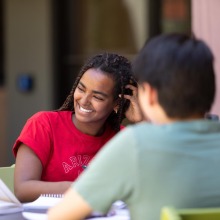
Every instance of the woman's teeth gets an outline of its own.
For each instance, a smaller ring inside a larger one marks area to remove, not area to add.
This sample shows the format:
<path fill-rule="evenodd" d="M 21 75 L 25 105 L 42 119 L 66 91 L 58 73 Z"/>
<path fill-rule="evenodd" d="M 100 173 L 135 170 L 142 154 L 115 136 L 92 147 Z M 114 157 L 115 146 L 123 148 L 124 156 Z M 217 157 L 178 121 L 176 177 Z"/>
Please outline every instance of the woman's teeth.
<path fill-rule="evenodd" d="M 84 112 L 88 112 L 86 113 L 92 112 L 92 110 L 84 109 L 84 108 L 80 106 L 80 110 Z"/>

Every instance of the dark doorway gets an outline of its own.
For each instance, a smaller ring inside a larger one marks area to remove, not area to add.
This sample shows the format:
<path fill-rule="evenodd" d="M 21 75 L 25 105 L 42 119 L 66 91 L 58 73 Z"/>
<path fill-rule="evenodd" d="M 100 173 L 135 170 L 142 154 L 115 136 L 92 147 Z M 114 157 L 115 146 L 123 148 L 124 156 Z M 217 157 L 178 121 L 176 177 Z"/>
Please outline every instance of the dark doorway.
<path fill-rule="evenodd" d="M 55 57 L 55 71 L 56 75 L 55 80 L 56 84 L 55 91 L 56 97 L 55 104 L 56 108 L 60 107 L 69 93 L 76 77 L 82 65 L 88 57 L 97 53 L 105 51 L 110 51 L 119 53 L 128 56 L 136 53 L 137 51 L 134 40 L 134 32 L 131 23 L 131 19 L 125 4 L 121 1 L 115 0 L 68 0 L 56 0 L 54 4 L 54 21 Z"/>

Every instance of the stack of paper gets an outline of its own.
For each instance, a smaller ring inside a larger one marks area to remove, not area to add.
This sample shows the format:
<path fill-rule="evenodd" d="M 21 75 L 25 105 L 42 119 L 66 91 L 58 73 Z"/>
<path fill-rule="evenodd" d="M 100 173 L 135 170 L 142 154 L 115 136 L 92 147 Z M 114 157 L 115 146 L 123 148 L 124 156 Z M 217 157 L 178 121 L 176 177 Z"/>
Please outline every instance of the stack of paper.
<path fill-rule="evenodd" d="M 39 197 L 39 198 L 32 202 L 23 204 L 24 211 L 31 211 L 43 212 L 45 213 L 49 208 L 54 206 L 55 205 L 62 199 L 62 195 L 60 194 L 44 194 Z"/>
<path fill-rule="evenodd" d="M 21 212 L 23 210 L 23 206 L 22 205 L 14 195 L 0 178 L 0 213 L 1 215 L 4 214 L 19 212 Z"/>
<path fill-rule="evenodd" d="M 34 220 L 46 220 L 47 218 L 47 210 L 55 205 L 62 199 L 62 195 L 59 194 L 57 195 L 50 194 L 42 195 L 39 198 L 32 202 L 23 204 L 19 202 L 19 201 L 9 189 L 1 179 L 0 180 L 0 215 L 13 213 L 18 212 L 22 212 L 22 214 L 25 219 Z M 128 208 L 127 210 L 126 205 L 126 204 L 121 201 L 116 201 L 112 206 L 107 216 L 105 216 L 98 214 L 94 212 L 89 219 L 96 220 L 108 219 L 111 220 L 130 220 Z"/>

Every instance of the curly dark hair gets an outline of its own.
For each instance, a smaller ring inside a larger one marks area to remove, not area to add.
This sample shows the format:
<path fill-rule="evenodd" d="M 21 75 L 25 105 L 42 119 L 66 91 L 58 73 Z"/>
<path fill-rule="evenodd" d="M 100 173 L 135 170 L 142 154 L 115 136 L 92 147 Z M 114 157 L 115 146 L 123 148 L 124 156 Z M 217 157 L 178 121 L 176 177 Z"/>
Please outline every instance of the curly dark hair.
<path fill-rule="evenodd" d="M 125 113 L 129 106 L 130 102 L 124 98 L 124 94 L 132 94 L 131 90 L 125 88 L 126 84 L 131 84 L 137 87 L 136 81 L 133 77 L 133 74 L 130 61 L 123 56 L 117 54 L 111 53 L 105 53 L 99 54 L 94 56 L 87 60 L 87 61 L 83 66 L 80 71 L 77 77 L 69 94 L 63 104 L 59 109 L 59 111 L 74 111 L 74 106 L 73 95 L 78 84 L 81 78 L 86 71 L 91 68 L 101 70 L 105 74 L 113 78 L 115 82 L 114 93 L 114 101 L 118 99 L 118 112 L 112 111 L 107 119 L 106 123 L 110 124 L 113 130 L 117 132 L 120 130 L 120 126 L 122 121 L 125 117 Z M 122 96 L 119 98 L 119 94 Z"/>

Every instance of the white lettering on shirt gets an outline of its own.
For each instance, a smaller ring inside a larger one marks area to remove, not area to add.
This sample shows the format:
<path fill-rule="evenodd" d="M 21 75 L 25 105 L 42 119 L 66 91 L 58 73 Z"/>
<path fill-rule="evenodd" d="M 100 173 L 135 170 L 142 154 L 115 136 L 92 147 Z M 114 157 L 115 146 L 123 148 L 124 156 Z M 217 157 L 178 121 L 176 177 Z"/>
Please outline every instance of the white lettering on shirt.
<path fill-rule="evenodd" d="M 65 162 L 62 162 L 62 163 L 65 173 L 67 173 L 74 168 L 82 167 L 82 165 L 88 165 L 90 158 L 90 156 L 86 155 L 78 155 L 76 156 L 72 156 L 68 159 L 71 161 L 71 165 Z"/>

